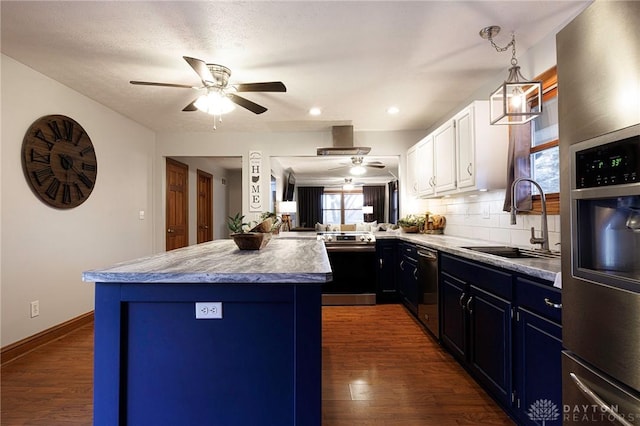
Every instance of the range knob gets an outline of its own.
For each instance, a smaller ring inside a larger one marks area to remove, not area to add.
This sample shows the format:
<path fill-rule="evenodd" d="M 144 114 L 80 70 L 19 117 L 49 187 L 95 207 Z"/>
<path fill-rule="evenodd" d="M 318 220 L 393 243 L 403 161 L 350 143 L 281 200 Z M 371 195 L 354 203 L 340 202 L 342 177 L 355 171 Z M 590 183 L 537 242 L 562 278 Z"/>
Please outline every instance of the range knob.
<path fill-rule="evenodd" d="M 361 235 L 360 237 L 360 241 L 365 241 L 365 239 L 366 239 L 364 235 Z"/>
<path fill-rule="evenodd" d="M 330 235 L 328 235 L 324 237 L 325 240 L 330 242 L 331 240 L 332 242 L 333 237 Z"/>

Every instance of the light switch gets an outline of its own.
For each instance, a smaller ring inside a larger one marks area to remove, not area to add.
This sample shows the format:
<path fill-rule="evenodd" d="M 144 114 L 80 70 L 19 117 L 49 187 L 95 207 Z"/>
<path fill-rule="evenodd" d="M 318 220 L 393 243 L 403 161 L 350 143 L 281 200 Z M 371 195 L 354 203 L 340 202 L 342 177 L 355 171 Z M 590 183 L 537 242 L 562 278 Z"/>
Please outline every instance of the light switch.
<path fill-rule="evenodd" d="M 139 213 L 139 218 L 140 220 L 144 220 L 145 218 L 145 212 L 144 210 L 140 210 Z"/>
<path fill-rule="evenodd" d="M 222 302 L 195 302 L 195 313 L 196 319 L 222 319 Z"/>

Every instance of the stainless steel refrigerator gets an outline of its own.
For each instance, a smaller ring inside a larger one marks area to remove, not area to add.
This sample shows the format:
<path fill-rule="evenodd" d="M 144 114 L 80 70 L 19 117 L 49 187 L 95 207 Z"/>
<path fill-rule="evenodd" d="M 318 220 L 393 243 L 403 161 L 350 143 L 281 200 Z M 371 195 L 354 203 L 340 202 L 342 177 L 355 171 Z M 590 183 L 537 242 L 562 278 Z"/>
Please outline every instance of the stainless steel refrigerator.
<path fill-rule="evenodd" d="M 640 1 L 596 1 L 559 32 L 556 38 L 557 46 L 561 181 L 561 215 L 563 334 L 563 425 L 608 424 L 640 425 Z"/>

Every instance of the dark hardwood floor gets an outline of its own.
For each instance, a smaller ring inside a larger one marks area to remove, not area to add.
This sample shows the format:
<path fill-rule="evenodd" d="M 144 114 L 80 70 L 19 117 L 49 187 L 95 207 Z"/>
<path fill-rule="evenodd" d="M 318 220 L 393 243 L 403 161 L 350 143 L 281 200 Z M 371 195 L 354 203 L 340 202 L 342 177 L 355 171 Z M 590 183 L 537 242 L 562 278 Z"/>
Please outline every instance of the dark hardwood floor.
<path fill-rule="evenodd" d="M 376 306 L 323 307 L 323 426 L 358 425 L 510 425 L 514 424 L 468 375 L 417 323 L 400 305 L 380 305 Z M 93 328 L 90 324 L 1 367 L 1 412 L 0 423 L 4 426 L 31 425 L 92 425 L 92 386 Z"/>

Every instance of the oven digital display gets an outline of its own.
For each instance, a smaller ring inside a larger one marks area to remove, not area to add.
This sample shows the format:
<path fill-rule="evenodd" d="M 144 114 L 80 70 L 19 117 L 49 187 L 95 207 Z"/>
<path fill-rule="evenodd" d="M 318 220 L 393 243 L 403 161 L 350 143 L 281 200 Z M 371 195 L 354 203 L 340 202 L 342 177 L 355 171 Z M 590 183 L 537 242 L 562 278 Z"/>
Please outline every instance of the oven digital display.
<path fill-rule="evenodd" d="M 640 136 L 636 136 L 622 140 L 576 152 L 576 189 L 640 182 Z"/>
<path fill-rule="evenodd" d="M 336 235 L 336 240 L 339 241 L 355 241 L 356 239 L 355 235 Z"/>

